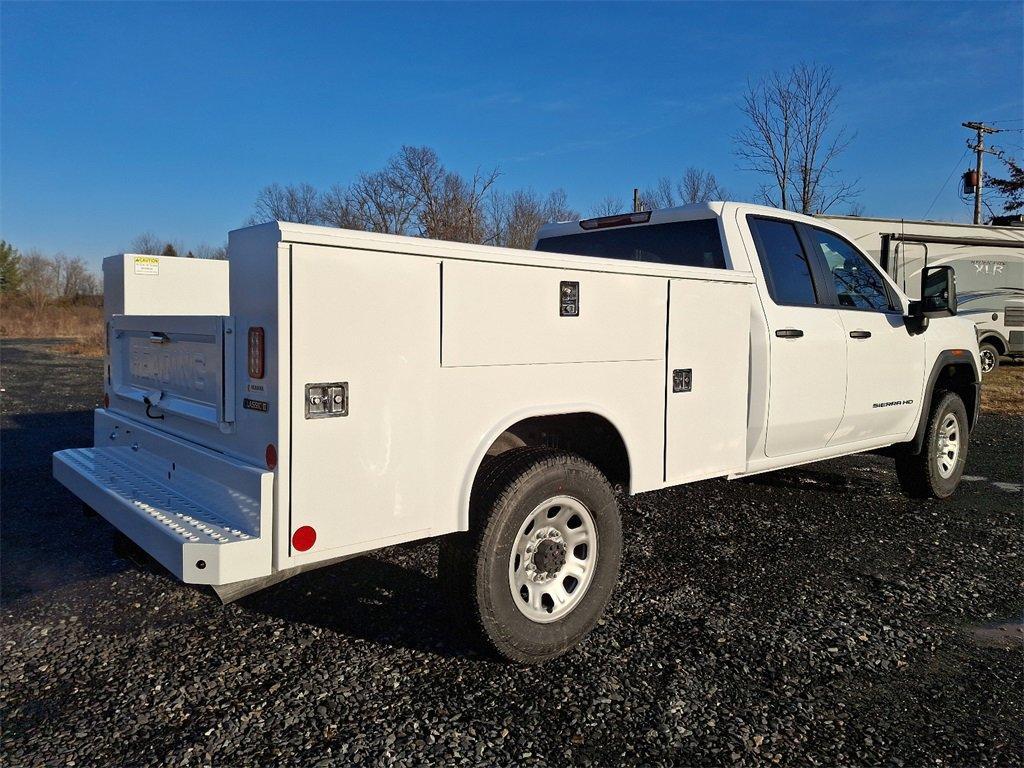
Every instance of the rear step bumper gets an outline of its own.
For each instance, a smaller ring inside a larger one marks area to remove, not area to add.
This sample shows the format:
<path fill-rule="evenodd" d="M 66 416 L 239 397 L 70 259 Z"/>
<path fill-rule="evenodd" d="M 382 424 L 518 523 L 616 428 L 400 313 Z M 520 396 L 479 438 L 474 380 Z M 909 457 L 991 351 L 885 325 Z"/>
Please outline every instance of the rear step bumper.
<path fill-rule="evenodd" d="M 188 583 L 218 585 L 268 576 L 272 571 L 271 531 L 274 474 L 100 410 L 96 413 L 96 448 L 62 450 L 53 456 L 54 477 L 180 579 Z"/>

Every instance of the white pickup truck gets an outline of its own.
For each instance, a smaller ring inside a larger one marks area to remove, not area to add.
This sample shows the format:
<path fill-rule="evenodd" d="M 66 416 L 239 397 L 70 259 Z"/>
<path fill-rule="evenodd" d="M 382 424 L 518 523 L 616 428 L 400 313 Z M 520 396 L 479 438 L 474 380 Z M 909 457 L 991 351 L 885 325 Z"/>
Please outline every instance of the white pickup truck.
<path fill-rule="evenodd" d="M 840 230 L 807 217 L 749 204 L 715 203 L 545 226 L 534 252 L 272 222 L 231 232 L 228 264 L 128 255 L 106 260 L 108 356 L 103 407 L 95 413 L 95 447 L 55 453 L 54 476 L 185 583 L 212 585 L 226 601 L 300 572 L 396 543 L 442 535 L 439 573 L 494 651 L 517 662 L 539 662 L 567 651 L 595 626 L 616 583 L 623 543 L 615 485 L 633 494 L 713 477 L 735 478 L 851 453 L 885 450 L 894 456 L 902 488 L 916 496 L 948 497 L 960 480 L 980 400 L 978 341 L 972 323 L 956 317 L 955 284 L 948 266 L 924 269 L 920 301 L 911 302 Z"/>

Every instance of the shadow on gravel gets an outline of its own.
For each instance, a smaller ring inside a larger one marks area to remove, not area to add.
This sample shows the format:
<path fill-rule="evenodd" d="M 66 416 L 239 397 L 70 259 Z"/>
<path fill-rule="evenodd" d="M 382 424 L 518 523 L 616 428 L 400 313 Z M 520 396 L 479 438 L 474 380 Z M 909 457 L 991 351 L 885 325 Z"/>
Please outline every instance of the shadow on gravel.
<path fill-rule="evenodd" d="M 446 657 L 481 656 L 481 649 L 468 638 L 435 578 L 417 569 L 367 556 L 294 577 L 285 582 L 240 600 L 240 606 L 293 623 L 298 622 L 378 644 L 404 647 Z M 433 551 L 435 547 L 428 545 L 416 549 Z"/>
<path fill-rule="evenodd" d="M 65 448 L 92 445 L 92 410 L 76 410 L 63 412 L 3 414 L 2 465 L 3 513 L 0 519 L 0 549 L 4 553 L 0 565 L 0 582 L 3 602 L 36 595 L 103 574 L 123 570 L 124 564 L 112 554 L 113 529 L 100 519 L 85 517 L 79 501 L 51 477 L 51 452 Z"/>
<path fill-rule="evenodd" d="M 744 481 L 751 484 L 779 488 L 788 488 L 800 490 L 813 489 L 829 492 L 834 491 L 846 493 L 851 491 L 872 492 L 882 490 L 885 485 L 894 486 L 895 480 L 887 478 L 857 477 L 835 472 L 816 470 L 804 466 L 791 470 L 784 470 L 752 476 Z"/>

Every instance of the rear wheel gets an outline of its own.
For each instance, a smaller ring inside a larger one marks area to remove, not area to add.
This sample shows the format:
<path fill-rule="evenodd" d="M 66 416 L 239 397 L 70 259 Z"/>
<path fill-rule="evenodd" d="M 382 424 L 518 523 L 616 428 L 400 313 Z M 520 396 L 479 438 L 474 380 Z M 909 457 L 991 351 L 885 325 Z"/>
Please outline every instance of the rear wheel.
<path fill-rule="evenodd" d="M 439 573 L 454 598 L 459 599 L 483 641 L 501 656 L 522 663 L 538 663 L 565 653 L 591 631 L 604 611 L 618 577 L 622 543 L 620 513 L 610 484 L 595 466 L 574 454 L 546 449 L 516 448 L 488 460 L 474 486 L 470 532 L 449 537 L 441 545 Z"/>
<path fill-rule="evenodd" d="M 969 430 L 966 409 L 960 397 L 954 393 L 946 392 L 931 409 L 921 452 L 915 456 L 908 451 L 897 455 L 896 462 L 897 477 L 904 491 L 910 496 L 916 498 L 947 498 L 956 490 L 962 476 L 969 446 Z"/>
<path fill-rule="evenodd" d="M 981 373 L 988 374 L 993 372 L 999 367 L 999 351 L 992 343 L 982 343 L 979 348 L 980 359 L 981 363 Z"/>

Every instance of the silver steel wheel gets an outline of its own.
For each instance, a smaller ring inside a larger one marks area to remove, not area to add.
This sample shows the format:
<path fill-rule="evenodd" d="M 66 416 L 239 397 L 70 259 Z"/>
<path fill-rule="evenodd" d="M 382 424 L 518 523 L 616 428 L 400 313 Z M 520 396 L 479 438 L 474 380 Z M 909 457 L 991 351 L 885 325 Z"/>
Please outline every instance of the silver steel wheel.
<path fill-rule="evenodd" d="M 996 354 L 994 350 L 988 347 L 980 349 L 980 357 L 982 373 L 990 373 L 995 368 L 996 360 Z"/>
<path fill-rule="evenodd" d="M 536 623 L 548 623 L 561 619 L 578 606 L 589 587 L 596 569 L 598 554 L 597 528 L 591 512 L 581 501 L 569 496 L 557 496 L 546 500 L 530 512 L 519 529 L 509 559 L 509 586 L 516 606 L 523 615 Z"/>
<path fill-rule="evenodd" d="M 938 433 L 938 445 L 936 455 L 937 468 L 941 477 L 947 479 L 952 476 L 956 468 L 961 446 L 960 422 L 954 413 L 949 413 L 943 418 Z"/>

